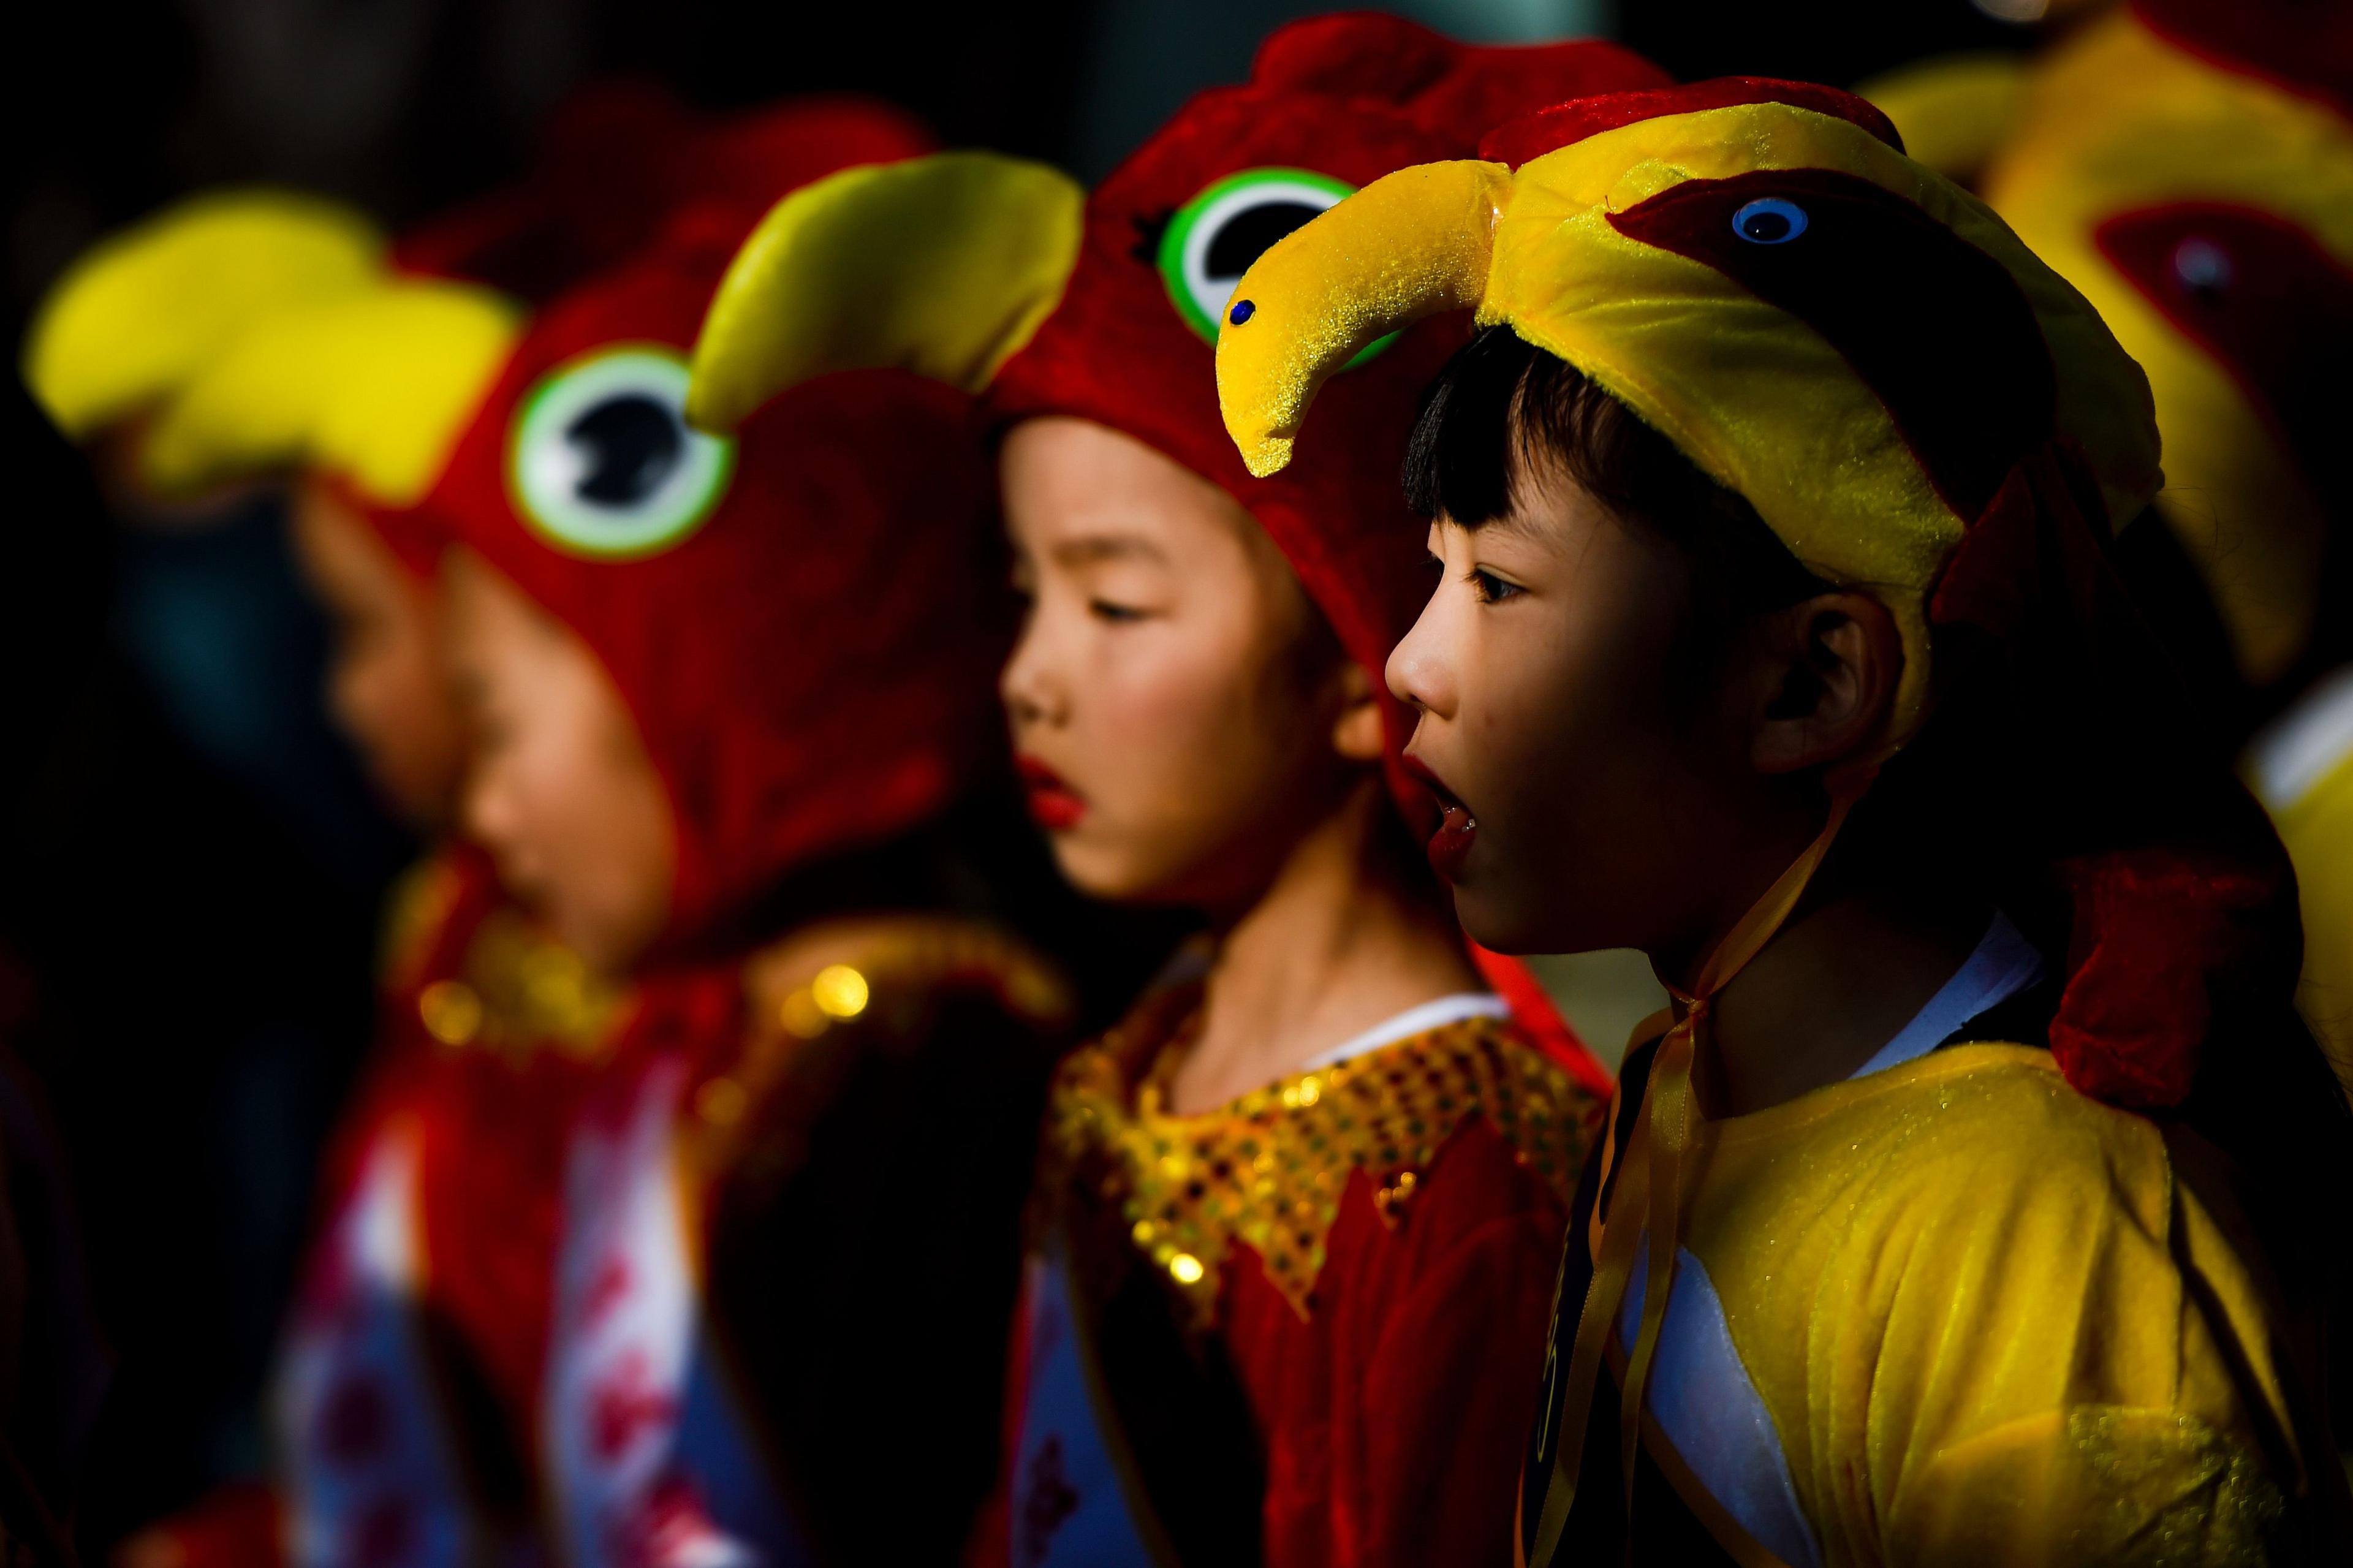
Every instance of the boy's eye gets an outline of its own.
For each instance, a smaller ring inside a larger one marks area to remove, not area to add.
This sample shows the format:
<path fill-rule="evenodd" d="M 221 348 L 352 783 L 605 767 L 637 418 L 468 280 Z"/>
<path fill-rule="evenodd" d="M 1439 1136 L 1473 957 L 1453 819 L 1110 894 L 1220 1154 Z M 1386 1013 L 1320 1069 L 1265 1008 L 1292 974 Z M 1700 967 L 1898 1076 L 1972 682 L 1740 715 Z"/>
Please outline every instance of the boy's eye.
<path fill-rule="evenodd" d="M 1518 584 L 1511 583 L 1484 569 L 1473 568 L 1469 574 L 1474 591 L 1482 603 L 1495 604 L 1517 595 L 1525 591 Z"/>
<path fill-rule="evenodd" d="M 1133 623 L 1145 618 L 1147 613 L 1142 609 L 1101 598 L 1093 598 L 1089 601 L 1090 613 L 1099 619 L 1115 624 Z"/>

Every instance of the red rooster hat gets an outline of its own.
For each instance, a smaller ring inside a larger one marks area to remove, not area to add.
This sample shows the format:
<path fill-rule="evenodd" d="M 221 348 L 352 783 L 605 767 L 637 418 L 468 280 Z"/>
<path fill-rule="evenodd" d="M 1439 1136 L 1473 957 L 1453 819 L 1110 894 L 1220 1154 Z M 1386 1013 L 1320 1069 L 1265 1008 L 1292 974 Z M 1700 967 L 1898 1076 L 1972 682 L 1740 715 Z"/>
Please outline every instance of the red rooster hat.
<path fill-rule="evenodd" d="M 682 213 L 648 255 L 559 299 L 540 314 L 501 373 L 422 509 L 432 525 L 483 558 L 585 641 L 614 680 L 666 783 L 680 837 L 670 941 L 707 938 L 798 865 L 908 830 L 960 794 L 997 747 L 994 679 L 1012 631 L 977 416 L 963 394 L 900 372 L 840 374 L 774 401 L 726 438 L 686 428 L 687 348 L 748 219 L 727 207 Z"/>

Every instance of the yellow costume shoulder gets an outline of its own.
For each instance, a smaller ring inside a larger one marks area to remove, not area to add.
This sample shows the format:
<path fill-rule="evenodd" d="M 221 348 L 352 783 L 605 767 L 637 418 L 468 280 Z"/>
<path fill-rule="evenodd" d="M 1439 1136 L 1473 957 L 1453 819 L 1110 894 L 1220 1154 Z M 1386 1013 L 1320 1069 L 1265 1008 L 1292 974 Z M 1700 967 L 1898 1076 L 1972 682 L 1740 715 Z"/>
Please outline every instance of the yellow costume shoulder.
<path fill-rule="evenodd" d="M 1715 1286 L 1734 1345 L 1776 1426 L 1793 1488 L 1829 1563 L 2237 1562 L 2250 1558 L 2302 1470 L 2271 1333 L 2268 1288 L 2239 1239 L 2181 1177 L 2166 1134 L 2152 1121 L 2100 1105 L 2068 1087 L 2046 1051 L 1986 1044 L 1952 1048 L 1715 1126 L 1685 1240 Z"/>

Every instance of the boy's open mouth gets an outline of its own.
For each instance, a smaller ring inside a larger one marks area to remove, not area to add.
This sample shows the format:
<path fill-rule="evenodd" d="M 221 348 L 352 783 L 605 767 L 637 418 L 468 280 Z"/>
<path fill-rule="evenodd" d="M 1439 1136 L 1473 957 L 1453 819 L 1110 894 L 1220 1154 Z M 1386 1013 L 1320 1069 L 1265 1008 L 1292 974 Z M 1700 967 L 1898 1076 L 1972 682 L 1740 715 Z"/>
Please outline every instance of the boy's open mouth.
<path fill-rule="evenodd" d="M 1426 855 L 1434 872 L 1450 882 L 1458 881 L 1477 834 L 1477 822 L 1469 809 L 1424 762 L 1409 752 L 1403 759 L 1407 770 L 1430 791 L 1441 809 L 1441 816 L 1426 847 Z"/>

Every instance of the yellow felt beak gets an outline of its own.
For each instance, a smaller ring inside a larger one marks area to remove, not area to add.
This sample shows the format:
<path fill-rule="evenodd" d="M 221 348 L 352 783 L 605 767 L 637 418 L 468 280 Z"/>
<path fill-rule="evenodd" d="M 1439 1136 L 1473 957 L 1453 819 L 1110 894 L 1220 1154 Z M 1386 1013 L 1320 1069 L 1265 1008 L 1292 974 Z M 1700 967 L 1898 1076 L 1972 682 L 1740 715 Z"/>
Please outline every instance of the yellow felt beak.
<path fill-rule="evenodd" d="M 28 331 L 23 365 L 27 384 L 58 426 L 78 439 L 144 408 L 182 384 L 261 316 L 293 304 L 322 300 L 367 286 L 381 271 L 385 240 L 364 216 L 337 205 L 288 193 L 252 189 L 196 197 L 101 243 L 72 266 L 44 299 Z"/>
<path fill-rule="evenodd" d="M 1322 384 L 1378 338 L 1435 314 L 1481 304 L 1492 263 L 1496 224 L 1511 195 L 1512 173 L 1502 164 L 1464 161 L 1414 166 L 1383 177 L 1270 247 L 1242 278 L 1221 320 L 1217 353 L 1218 380 L 1225 425 L 1251 474 L 1264 479 L 1287 467 L 1301 422 Z"/>
<path fill-rule="evenodd" d="M 2024 58 L 2014 53 L 1988 51 L 1950 55 L 1905 66 L 1861 85 L 1856 91 L 1887 115 L 1903 139 L 1908 157 L 1947 177 L 1966 184 L 1973 184 L 2019 125 L 2028 90 L 2031 68 Z"/>
<path fill-rule="evenodd" d="M 795 191 L 769 212 L 739 252 L 713 298 L 694 352 L 687 410 L 689 421 L 713 432 L 728 433 L 778 392 L 828 373 L 900 367 L 976 392 L 1032 336 L 1059 301 L 1079 251 L 1084 200 L 1082 186 L 1048 165 L 987 153 L 961 152 L 848 170 Z"/>
<path fill-rule="evenodd" d="M 487 289 L 402 277 L 388 271 L 382 238 L 363 216 L 334 205 L 276 192 L 238 192 L 195 197 L 106 242 L 71 267 L 42 304 L 27 343 L 26 379 L 61 428 L 79 437 L 136 415 L 147 417 L 135 454 L 138 479 L 161 496 L 184 496 L 226 481 L 301 467 L 334 473 L 382 505 L 408 505 L 424 495 L 496 375 L 521 331 L 521 311 Z"/>
<path fill-rule="evenodd" d="M 279 311 L 258 322 L 160 407 L 139 451 L 140 478 L 159 495 L 185 495 L 237 478 L 298 468 L 334 473 L 382 506 L 413 505 L 429 489 L 507 359 L 521 331 L 521 311 L 488 289 L 429 280 L 386 280 L 369 289 Z"/>

